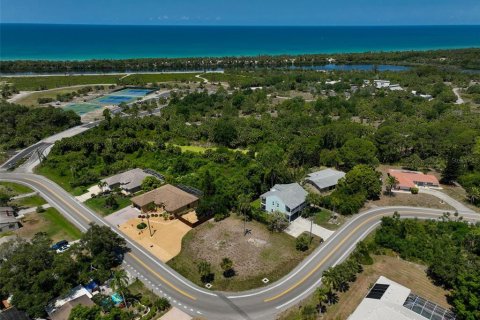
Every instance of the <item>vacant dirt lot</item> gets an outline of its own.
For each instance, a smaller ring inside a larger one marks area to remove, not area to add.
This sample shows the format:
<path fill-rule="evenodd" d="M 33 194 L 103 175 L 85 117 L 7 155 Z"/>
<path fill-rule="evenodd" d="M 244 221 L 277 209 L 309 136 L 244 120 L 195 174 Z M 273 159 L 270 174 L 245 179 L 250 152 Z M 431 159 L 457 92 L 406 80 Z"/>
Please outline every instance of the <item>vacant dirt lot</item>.
<path fill-rule="evenodd" d="M 310 251 L 304 253 L 295 250 L 295 239 L 285 233 L 272 233 L 263 225 L 254 221 L 247 222 L 247 228 L 252 231 L 244 237 L 243 221 L 235 217 L 231 217 L 219 222 L 207 222 L 190 231 L 184 239 L 181 253 L 168 263 L 172 267 L 194 282 L 201 284 L 196 265 L 201 259 L 210 263 L 215 277 L 213 284 L 215 290 L 241 290 L 254 288 L 264 285 L 261 281 L 265 276 L 271 281 L 275 281 L 287 273 L 297 265 Z M 233 262 L 233 267 L 236 273 L 235 277 L 229 278 L 223 277 L 220 265 L 221 260 L 226 257 L 230 258 Z M 317 239 L 314 244 L 318 243 Z"/>
<path fill-rule="evenodd" d="M 428 194 L 417 194 L 415 195 L 407 193 L 393 193 L 393 196 L 387 195 L 382 195 L 379 200 L 369 201 L 365 204 L 364 208 L 367 209 L 384 206 L 407 206 L 424 207 L 436 209 L 449 210 L 454 210 L 454 208 L 447 204 L 440 201 L 440 199 Z"/>
<path fill-rule="evenodd" d="M 142 222 L 147 223 L 146 219 L 133 218 L 124 223 L 119 226 L 119 230 L 138 243 L 165 263 L 177 255 L 181 251 L 182 238 L 192 229 L 184 223 L 176 219 L 166 221 L 162 218 L 150 218 L 150 224 L 153 236 L 150 236 L 148 227 L 142 230 L 137 229 L 137 225 Z"/>

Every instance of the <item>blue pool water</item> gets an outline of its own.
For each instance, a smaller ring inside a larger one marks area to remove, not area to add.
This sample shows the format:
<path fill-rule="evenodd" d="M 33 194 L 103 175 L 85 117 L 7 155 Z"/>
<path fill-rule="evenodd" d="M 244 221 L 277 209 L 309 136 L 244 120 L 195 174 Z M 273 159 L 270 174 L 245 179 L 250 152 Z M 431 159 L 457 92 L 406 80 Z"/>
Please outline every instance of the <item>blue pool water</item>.
<path fill-rule="evenodd" d="M 119 91 L 114 92 L 115 95 L 124 95 L 141 97 L 146 95 L 151 92 L 153 91 L 150 89 L 127 88 Z"/>
<path fill-rule="evenodd" d="M 92 100 L 101 104 L 119 104 L 123 102 L 127 103 L 132 101 L 135 100 L 135 97 L 127 96 L 120 96 L 110 95 L 106 95 L 106 96 Z"/>
<path fill-rule="evenodd" d="M 91 25 L 11 24 L 0 24 L 0 60 L 29 59 L 70 60 L 165 57 L 241 56 L 246 55 L 362 52 L 373 51 L 419 50 L 480 47 L 480 26 L 424 26 L 342 27 L 249 27 L 223 26 L 214 27 L 202 26 L 125 26 Z"/>
<path fill-rule="evenodd" d="M 125 103 L 129 103 L 147 95 L 154 90 L 150 89 L 136 88 L 127 88 L 117 91 L 113 92 L 95 99 L 88 101 L 84 103 L 71 103 L 64 107 L 64 110 L 72 110 L 81 115 L 100 108 L 107 105 L 118 105 L 123 102 Z"/>
<path fill-rule="evenodd" d="M 111 297 L 112 300 L 115 305 L 117 305 L 123 302 L 123 300 L 120 294 L 118 293 L 114 293 Z"/>

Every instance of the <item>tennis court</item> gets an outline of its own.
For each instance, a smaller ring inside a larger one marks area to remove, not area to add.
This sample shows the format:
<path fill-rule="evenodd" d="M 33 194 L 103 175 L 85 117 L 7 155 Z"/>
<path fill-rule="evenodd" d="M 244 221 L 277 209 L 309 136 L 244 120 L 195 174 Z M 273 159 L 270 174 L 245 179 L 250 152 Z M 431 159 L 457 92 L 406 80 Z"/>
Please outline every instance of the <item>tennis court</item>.
<path fill-rule="evenodd" d="M 105 105 L 109 105 L 113 104 L 117 105 L 121 103 L 126 103 L 134 101 L 137 97 L 126 96 L 106 95 L 106 96 L 98 98 L 92 101 Z"/>
<path fill-rule="evenodd" d="M 63 108 L 66 111 L 71 110 L 78 114 L 78 115 L 82 115 L 87 113 L 101 108 L 101 106 L 99 105 L 87 103 L 73 103 L 68 105 Z"/>
<path fill-rule="evenodd" d="M 89 101 L 85 103 L 71 103 L 64 107 L 64 110 L 72 110 L 79 115 L 83 115 L 87 113 L 101 108 L 105 106 L 112 105 L 118 106 L 122 103 L 130 103 L 135 101 L 145 96 L 154 91 L 155 90 L 150 89 L 138 88 L 127 88 L 117 91 L 113 92 Z"/>
<path fill-rule="evenodd" d="M 128 89 L 123 89 L 119 91 L 114 92 L 113 94 L 118 95 L 127 96 L 131 96 L 142 97 L 148 94 L 154 90 L 149 89 L 133 88 L 126 88 Z"/>

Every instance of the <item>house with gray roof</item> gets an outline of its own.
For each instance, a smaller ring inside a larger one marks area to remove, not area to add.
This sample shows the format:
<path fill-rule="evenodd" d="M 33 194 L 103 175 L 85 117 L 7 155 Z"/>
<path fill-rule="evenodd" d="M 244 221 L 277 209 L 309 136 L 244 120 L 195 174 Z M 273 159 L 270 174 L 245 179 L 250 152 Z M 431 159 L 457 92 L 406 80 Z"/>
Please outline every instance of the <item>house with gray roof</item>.
<path fill-rule="evenodd" d="M 17 219 L 15 215 L 14 209 L 11 207 L 0 207 L 0 232 L 11 231 L 15 230 L 20 228 L 21 226 L 20 222 Z"/>
<path fill-rule="evenodd" d="M 346 176 L 344 172 L 329 168 L 326 169 L 311 173 L 307 175 L 306 182 L 312 184 L 318 191 L 323 192 L 328 191 L 334 189 L 338 182 L 342 178 Z"/>
<path fill-rule="evenodd" d="M 138 168 L 134 168 L 136 169 L 129 170 L 102 180 L 107 184 L 107 188 L 110 190 L 117 188 L 121 189 L 127 193 L 130 194 L 140 191 L 143 180 L 147 177 L 152 175 L 148 173 L 144 172 L 144 170 Z"/>
<path fill-rule="evenodd" d="M 278 211 L 284 213 L 287 217 L 289 221 L 293 221 L 306 206 L 306 197 L 308 193 L 297 183 L 292 183 L 290 184 L 276 184 L 267 192 L 261 195 L 261 208 L 267 212 L 271 212 Z"/>

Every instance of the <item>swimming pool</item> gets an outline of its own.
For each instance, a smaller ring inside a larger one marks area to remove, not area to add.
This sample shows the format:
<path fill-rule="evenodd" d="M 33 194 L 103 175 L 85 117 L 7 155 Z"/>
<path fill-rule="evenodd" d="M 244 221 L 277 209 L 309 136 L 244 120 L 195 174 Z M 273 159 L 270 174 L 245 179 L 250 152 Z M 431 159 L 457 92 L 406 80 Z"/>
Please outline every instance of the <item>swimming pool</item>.
<path fill-rule="evenodd" d="M 111 297 L 112 300 L 115 305 L 117 305 L 123 302 L 123 300 L 120 294 L 118 293 L 114 293 Z"/>

